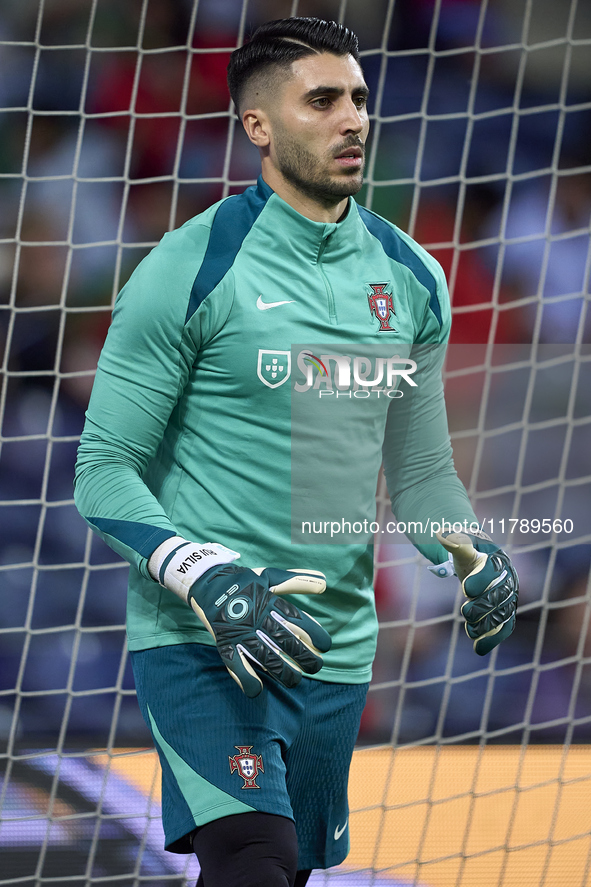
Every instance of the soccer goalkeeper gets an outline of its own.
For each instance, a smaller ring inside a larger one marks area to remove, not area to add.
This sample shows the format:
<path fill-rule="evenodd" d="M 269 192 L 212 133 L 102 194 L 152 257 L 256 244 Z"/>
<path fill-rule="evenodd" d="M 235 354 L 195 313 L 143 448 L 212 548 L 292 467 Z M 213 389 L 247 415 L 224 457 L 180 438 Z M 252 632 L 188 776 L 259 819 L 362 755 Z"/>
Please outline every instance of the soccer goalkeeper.
<path fill-rule="evenodd" d="M 367 95 L 355 35 L 341 25 L 316 19 L 292 18 L 264 25 L 233 55 L 228 70 L 229 88 L 249 139 L 260 152 L 262 171 L 257 185 L 220 202 L 165 237 L 136 270 L 117 299 L 111 327 L 100 360 L 77 462 L 75 501 L 94 530 L 129 562 L 128 637 L 139 701 L 161 759 L 163 779 L 163 819 L 167 849 L 199 856 L 202 887 L 304 887 L 312 869 L 338 865 L 348 853 L 347 776 L 375 654 L 377 625 L 372 587 L 372 550 L 366 542 L 343 545 L 291 543 L 291 348 L 296 343 L 330 342 L 342 353 L 358 345 L 379 346 L 388 356 L 408 354 L 415 343 L 430 352 L 416 374 L 422 379 L 400 397 L 368 397 L 365 419 L 343 432 L 363 446 L 364 459 L 343 467 L 342 485 L 371 509 L 382 456 L 394 509 L 399 521 L 477 521 L 453 466 L 441 380 L 441 363 L 451 324 L 446 281 L 437 263 L 394 225 L 357 205 L 353 198 L 362 185 L 368 124 Z M 436 564 L 451 555 L 468 599 L 463 610 L 477 653 L 486 653 L 512 631 L 518 582 L 507 556 L 480 535 L 412 540 Z M 307 371 L 315 386 L 326 367 L 308 351 Z M 372 394 L 365 375 L 358 383 Z"/>

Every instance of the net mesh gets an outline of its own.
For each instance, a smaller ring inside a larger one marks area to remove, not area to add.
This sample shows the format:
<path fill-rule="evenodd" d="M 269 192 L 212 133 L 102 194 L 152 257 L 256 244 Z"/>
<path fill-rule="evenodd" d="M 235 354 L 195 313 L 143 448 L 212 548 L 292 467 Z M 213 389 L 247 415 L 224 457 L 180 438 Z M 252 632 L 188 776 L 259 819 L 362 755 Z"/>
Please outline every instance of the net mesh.
<path fill-rule="evenodd" d="M 6 0 L 0 11 L 0 330 L 3 349 L 0 473 L 0 756 L 4 775 L 0 797 L 0 884 L 181 883 L 196 878 L 196 864 L 162 852 L 157 766 L 137 707 L 124 644 L 125 565 L 88 532 L 73 506 L 71 487 L 77 439 L 114 297 L 142 256 L 170 229 L 256 178 L 258 162 L 229 106 L 224 73 L 229 54 L 258 23 L 294 13 L 341 20 L 358 32 L 371 98 L 372 133 L 362 202 L 409 231 L 441 261 L 451 286 L 454 324 L 445 375 L 456 465 L 486 530 L 513 553 L 522 583 L 519 628 L 513 638 L 484 660 L 476 658 L 462 629 L 457 582 L 432 576 L 411 546 L 376 540 L 376 595 L 380 624 L 376 666 L 350 778 L 352 850 L 346 865 L 310 883 L 581 887 L 590 884 L 591 822 L 587 802 L 591 769 L 589 583 L 591 555 L 589 439 L 591 416 L 588 292 L 591 192 L 589 54 L 591 43 L 591 4 L 586 0 L 402 0 L 298 2 L 231 0 L 144 0 L 124 5 L 110 0 Z M 377 501 L 380 521 L 392 518 L 382 480 Z"/>

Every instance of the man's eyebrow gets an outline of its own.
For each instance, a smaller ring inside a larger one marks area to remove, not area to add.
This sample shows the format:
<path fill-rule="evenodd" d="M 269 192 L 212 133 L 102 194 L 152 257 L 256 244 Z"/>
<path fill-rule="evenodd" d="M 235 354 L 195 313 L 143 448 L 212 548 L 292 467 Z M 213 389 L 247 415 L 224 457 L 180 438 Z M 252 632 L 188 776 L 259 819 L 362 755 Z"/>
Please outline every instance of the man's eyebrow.
<path fill-rule="evenodd" d="M 306 92 L 304 96 L 305 99 L 313 98 L 325 95 L 332 95 L 341 96 L 345 94 L 346 90 L 342 87 L 330 86 L 326 85 L 316 87 Z M 369 88 L 364 84 L 356 87 L 352 90 L 352 94 L 357 95 L 362 95 L 367 97 L 369 94 Z"/>

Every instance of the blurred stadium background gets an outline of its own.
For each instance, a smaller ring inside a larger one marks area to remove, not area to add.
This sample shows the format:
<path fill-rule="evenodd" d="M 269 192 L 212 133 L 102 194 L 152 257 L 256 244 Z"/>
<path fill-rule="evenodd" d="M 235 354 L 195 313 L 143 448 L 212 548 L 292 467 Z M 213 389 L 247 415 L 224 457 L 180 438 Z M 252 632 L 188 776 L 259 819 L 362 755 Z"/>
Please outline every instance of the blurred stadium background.
<path fill-rule="evenodd" d="M 478 662 L 460 628 L 457 583 L 429 575 L 410 545 L 376 545 L 376 593 L 381 626 L 374 681 L 362 724 L 351 782 L 353 851 L 345 867 L 313 883 L 505 887 L 582 887 L 591 884 L 591 666 L 589 575 L 591 559 L 591 397 L 589 301 L 591 185 L 591 0 L 157 0 L 2 0 L 0 15 L 0 330 L 3 360 L 0 472 L 0 761 L 4 775 L 0 797 L 0 884 L 180 884 L 196 879 L 194 864 L 162 852 L 157 769 L 137 706 L 124 641 L 126 566 L 88 532 L 72 503 L 72 469 L 94 371 L 115 295 L 138 262 L 166 231 L 255 180 L 259 162 L 230 109 L 224 74 L 230 51 L 260 22 L 293 14 L 342 19 L 359 34 L 371 99 L 372 128 L 367 183 L 358 199 L 414 235 L 442 262 L 448 276 L 455 311 L 446 390 L 457 466 L 482 520 L 493 521 L 495 538 L 511 545 L 523 584 L 518 631 L 492 658 Z M 510 519 L 529 520 L 528 531 L 508 536 L 498 528 Z M 550 519 L 553 532 L 532 531 L 531 520 Z M 377 509 L 386 517 L 385 494 L 380 484 Z"/>

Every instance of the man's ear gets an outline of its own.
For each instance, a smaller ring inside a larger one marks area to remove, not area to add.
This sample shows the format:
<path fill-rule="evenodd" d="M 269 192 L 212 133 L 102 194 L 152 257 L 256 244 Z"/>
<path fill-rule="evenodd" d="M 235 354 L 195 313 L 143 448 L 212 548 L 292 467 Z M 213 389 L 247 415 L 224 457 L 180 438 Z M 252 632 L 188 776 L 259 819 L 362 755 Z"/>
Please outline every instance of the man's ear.
<path fill-rule="evenodd" d="M 250 109 L 245 111 L 242 116 L 242 120 L 244 128 L 251 142 L 258 148 L 267 148 L 270 142 L 270 122 L 266 113 L 260 109 Z"/>

